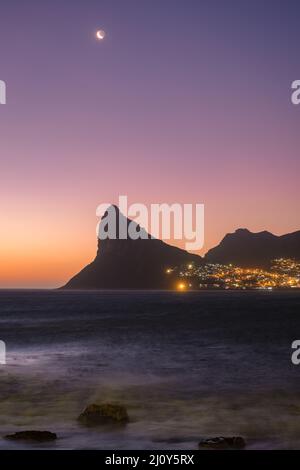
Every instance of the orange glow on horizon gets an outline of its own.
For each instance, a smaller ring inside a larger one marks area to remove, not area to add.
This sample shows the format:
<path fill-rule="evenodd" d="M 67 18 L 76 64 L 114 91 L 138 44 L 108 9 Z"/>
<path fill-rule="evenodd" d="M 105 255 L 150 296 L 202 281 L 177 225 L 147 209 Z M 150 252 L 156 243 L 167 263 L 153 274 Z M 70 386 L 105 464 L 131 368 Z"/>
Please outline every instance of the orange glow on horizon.
<path fill-rule="evenodd" d="M 99 194 L 92 188 L 83 190 L 86 199 L 82 199 L 81 192 L 67 192 L 65 187 L 57 189 L 52 195 L 41 187 L 37 187 L 34 194 L 24 194 L 23 200 L 19 193 L 3 200 L 1 219 L 0 244 L 0 288 L 48 288 L 59 287 L 64 284 L 95 258 L 97 249 L 97 243 L 95 230 L 98 220 L 95 213 L 98 202 L 105 201 L 118 202 L 111 194 Z M 257 218 L 257 211 L 247 211 L 247 219 L 228 204 L 226 219 L 220 217 L 220 207 L 212 207 L 207 204 L 209 208 L 206 213 L 205 246 L 198 254 L 202 256 L 211 248 L 217 245 L 228 232 L 232 232 L 240 226 L 245 226 L 254 232 L 267 229 L 278 235 L 296 230 L 298 225 L 295 217 L 287 211 L 283 213 L 288 216 L 290 225 L 276 226 L 274 221 L 263 219 L 260 223 L 256 222 Z M 185 249 L 184 242 L 170 239 L 166 243 Z M 139 199 L 136 193 L 129 196 L 130 203 Z M 142 200 L 146 205 L 153 202 L 150 197 Z M 173 268 L 169 266 L 166 271 L 170 276 Z M 160 198 L 170 203 L 165 194 Z M 190 202 L 195 202 L 195 198 L 189 197 Z M 267 214 L 272 214 L 264 207 Z M 176 284 L 174 289 L 179 290 Z"/>

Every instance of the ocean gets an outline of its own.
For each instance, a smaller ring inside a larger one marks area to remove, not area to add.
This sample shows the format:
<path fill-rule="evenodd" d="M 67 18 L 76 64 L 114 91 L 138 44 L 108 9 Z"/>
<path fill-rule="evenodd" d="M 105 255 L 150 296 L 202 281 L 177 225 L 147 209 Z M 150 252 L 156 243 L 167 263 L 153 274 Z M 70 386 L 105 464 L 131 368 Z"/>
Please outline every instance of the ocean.
<path fill-rule="evenodd" d="M 0 340 L 5 341 L 7 350 L 7 365 L 0 365 L 0 436 L 26 429 L 48 430 L 57 433 L 58 440 L 47 444 L 15 443 L 0 438 L 0 449 L 42 448 L 51 449 L 186 449 L 195 450 L 200 440 L 206 437 L 240 435 L 246 439 L 248 449 L 300 449 L 300 366 L 291 364 L 292 341 L 300 338 L 300 293 L 296 291 L 277 292 L 257 291 L 141 292 L 121 291 L 0 291 Z M 126 426 L 110 425 L 88 428 L 78 423 L 77 418 L 86 405 L 105 401 L 122 403 L 127 407 L 130 421 Z"/>

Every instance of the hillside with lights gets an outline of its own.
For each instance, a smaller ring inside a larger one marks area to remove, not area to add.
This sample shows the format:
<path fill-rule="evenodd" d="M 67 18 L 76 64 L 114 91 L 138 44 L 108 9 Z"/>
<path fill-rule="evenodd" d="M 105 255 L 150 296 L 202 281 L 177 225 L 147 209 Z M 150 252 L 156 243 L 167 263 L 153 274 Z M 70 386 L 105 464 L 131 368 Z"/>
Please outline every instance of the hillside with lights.
<path fill-rule="evenodd" d="M 290 289 L 300 288 L 300 231 L 278 237 L 268 232 L 253 233 L 245 229 L 240 229 L 232 234 L 227 234 L 218 246 L 208 252 L 204 258 L 167 244 L 159 239 L 155 239 L 145 232 L 144 237 L 134 240 L 117 237 L 113 239 L 98 240 L 98 250 L 95 260 L 76 275 L 62 289 L 163 289 L 184 291 L 188 290 L 209 289 L 266 289 L 270 290 L 279 288 Z M 128 226 L 133 223 L 138 231 L 142 229 L 132 221 L 126 218 L 118 212 Z"/>

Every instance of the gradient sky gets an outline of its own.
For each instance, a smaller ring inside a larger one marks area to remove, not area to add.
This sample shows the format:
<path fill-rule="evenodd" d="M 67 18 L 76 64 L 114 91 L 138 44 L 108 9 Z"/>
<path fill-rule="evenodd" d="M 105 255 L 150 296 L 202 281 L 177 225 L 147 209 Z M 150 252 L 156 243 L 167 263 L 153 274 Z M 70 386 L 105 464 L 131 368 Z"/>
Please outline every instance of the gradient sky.
<path fill-rule="evenodd" d="M 253 231 L 268 230 L 279 235 L 299 229 L 299 189 L 300 107 L 290 104 L 291 82 L 300 78 L 299 46 L 300 42 L 300 5 L 299 1 L 225 0 L 0 0 L 0 78 L 7 83 L 7 106 L 0 106 L 0 194 L 1 220 L 0 243 L 0 287 L 50 287 L 60 285 L 94 258 L 96 249 L 95 227 L 97 222 L 94 211 L 100 202 L 116 202 L 119 194 L 127 194 L 130 202 L 155 203 L 159 202 L 204 203 L 206 210 L 205 251 L 219 242 L 226 233 L 245 226 Z M 103 42 L 97 42 L 94 37 L 96 29 L 104 29 L 108 35 Z"/>

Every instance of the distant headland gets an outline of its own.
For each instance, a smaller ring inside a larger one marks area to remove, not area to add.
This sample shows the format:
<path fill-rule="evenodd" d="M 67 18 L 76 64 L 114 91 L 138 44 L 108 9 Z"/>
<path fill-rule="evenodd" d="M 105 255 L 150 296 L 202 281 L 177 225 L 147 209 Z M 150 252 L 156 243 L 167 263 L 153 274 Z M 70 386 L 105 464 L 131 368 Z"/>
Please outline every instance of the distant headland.
<path fill-rule="evenodd" d="M 226 235 L 218 246 L 212 249 L 203 257 L 185 251 L 150 236 L 134 240 L 117 238 L 98 241 L 98 248 L 95 260 L 72 278 L 62 289 L 84 290 L 93 289 L 173 289 L 182 290 L 207 288 L 226 289 L 250 289 L 295 288 L 300 287 L 300 231 L 281 236 L 276 236 L 266 231 L 258 233 L 253 233 L 246 229 L 239 229 L 232 233 Z M 126 218 L 126 224 L 135 223 Z"/>

